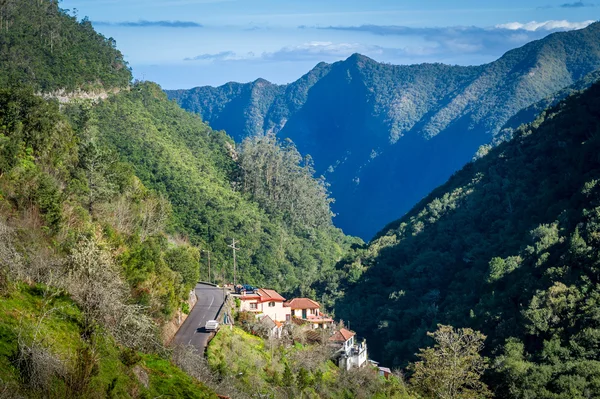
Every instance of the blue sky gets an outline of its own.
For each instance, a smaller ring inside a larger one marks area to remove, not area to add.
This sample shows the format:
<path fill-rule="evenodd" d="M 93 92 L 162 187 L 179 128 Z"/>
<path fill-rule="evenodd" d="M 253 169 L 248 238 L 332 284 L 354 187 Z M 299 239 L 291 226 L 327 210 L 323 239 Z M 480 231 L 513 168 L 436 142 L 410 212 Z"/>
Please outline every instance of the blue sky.
<path fill-rule="evenodd" d="M 492 61 L 508 50 L 556 31 L 580 28 L 600 18 L 600 1 L 538 0 L 304 0 L 63 0 L 60 7 L 77 11 L 78 17 L 88 16 L 98 31 L 108 37 L 113 37 L 133 69 L 136 78 L 156 81 L 166 89 L 189 88 L 201 85 L 218 85 L 231 81 L 249 82 L 261 77 L 276 83 L 286 83 L 297 79 L 321 61 L 332 62 L 344 59 L 357 51 L 378 61 L 399 64 L 434 62 L 467 65 L 480 64 Z"/>

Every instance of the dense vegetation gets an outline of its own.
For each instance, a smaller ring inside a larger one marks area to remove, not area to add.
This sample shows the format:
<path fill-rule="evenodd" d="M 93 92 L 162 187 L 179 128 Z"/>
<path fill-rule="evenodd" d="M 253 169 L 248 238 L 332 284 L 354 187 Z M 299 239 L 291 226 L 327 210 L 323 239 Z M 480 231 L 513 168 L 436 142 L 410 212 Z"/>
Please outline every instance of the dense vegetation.
<path fill-rule="evenodd" d="M 329 206 L 332 201 L 327 191 L 328 186 L 324 179 L 315 180 L 312 159 L 309 155 L 303 158 L 291 141 L 287 140 L 282 146 L 273 134 L 262 136 L 253 136 L 245 139 L 241 145 L 239 154 L 240 184 L 239 188 L 242 192 L 249 193 L 271 214 L 279 213 L 288 226 L 296 230 L 305 231 L 316 228 L 326 227 L 330 225 L 332 213 Z"/>
<path fill-rule="evenodd" d="M 212 390 L 238 397 L 259 393 L 287 397 L 308 395 L 332 398 L 393 397 L 473 397 L 556 398 L 593 396 L 600 388 L 599 338 L 600 250 L 600 83 L 567 99 L 511 133 L 513 139 L 486 150 L 400 220 L 387 226 L 367 247 L 332 226 L 329 194 L 324 179 L 315 179 L 311 158 L 304 158 L 291 142 L 279 142 L 273 134 L 250 136 L 238 148 L 225 132 L 211 130 L 198 116 L 184 112 L 153 83 L 128 84 L 131 76 L 113 42 L 96 34 L 87 20 L 80 22 L 59 9 L 54 1 L 4 1 L 0 16 L 0 286 L 0 397 L 216 397 Z M 335 133 L 373 122 L 344 102 L 331 115 L 322 102 L 335 103 L 326 93 L 339 78 L 346 86 L 345 99 L 363 98 L 366 91 L 377 98 L 375 115 L 389 124 L 385 102 L 395 97 L 399 116 L 411 90 L 422 84 L 445 99 L 445 104 L 419 104 L 413 121 L 389 125 L 381 142 L 395 141 L 420 131 L 439 146 L 453 142 L 436 139 L 469 126 L 493 133 L 515 111 L 582 76 L 578 84 L 556 94 L 557 99 L 588 86 L 598 75 L 589 72 L 598 64 L 597 23 L 586 30 L 551 37 L 509 53 L 496 63 L 474 69 L 439 66 L 388 67 L 359 56 L 333 66 L 321 64 L 297 84 L 281 88 L 257 80 L 276 105 L 264 102 L 252 118 L 261 119 L 265 109 L 277 109 L 278 126 L 302 126 L 300 120 L 322 107 L 317 123 Z M 206 365 L 201 355 L 186 348 L 165 348 L 160 329 L 185 307 L 190 290 L 201 276 L 224 282 L 232 279 L 230 240 L 237 239 L 239 281 L 270 286 L 286 294 L 315 295 L 368 339 L 371 355 L 388 365 L 409 366 L 406 386 L 400 377 L 385 381 L 367 368 L 343 374 L 331 364 L 325 346 L 283 345 L 246 334 L 239 329 L 223 330 L 212 344 Z M 122 88 L 102 102 L 76 100 L 62 106 L 37 92 Z M 510 74 L 516 83 L 504 91 L 486 91 Z M 213 274 L 207 277 L 203 250 L 212 253 Z M 478 140 L 462 137 L 464 154 Z M 323 152 L 331 150 L 339 137 L 332 133 Z M 472 94 L 482 101 L 476 110 L 468 100 Z M 387 73 L 406 86 L 388 85 Z M 369 148 L 369 160 L 379 159 L 378 149 Z M 557 78 L 549 86 L 541 77 L 548 73 Z M 497 103 L 512 105 L 494 114 Z M 418 112 L 425 112 L 433 119 L 423 122 Z M 563 45 L 565 58 L 553 57 Z M 346 167 L 342 159 L 330 169 Z"/>
<path fill-rule="evenodd" d="M 283 86 L 274 85 L 261 79 L 247 84 L 230 83 L 220 87 L 202 87 L 189 90 L 167 91 L 170 96 L 186 109 L 198 113 L 214 129 L 224 129 L 238 141 L 258 133 L 273 132 L 282 138 L 291 138 L 302 154 L 312 154 L 318 175 L 323 174 L 331 184 L 331 192 L 336 201 L 332 208 L 338 215 L 335 224 L 347 233 L 369 239 L 386 223 L 401 216 L 438 185 L 443 184 L 452 174 L 470 160 L 479 147 L 490 142 L 508 120 L 519 111 L 574 83 L 600 67 L 600 24 L 596 23 L 583 30 L 554 34 L 511 51 L 496 61 L 486 65 L 467 67 L 430 64 L 399 66 L 378 63 L 364 56 L 356 55 L 332 65 L 320 64 L 296 82 Z M 520 123 L 529 122 L 550 103 L 521 116 Z"/>
<path fill-rule="evenodd" d="M 71 125 L 55 101 L 47 101 L 33 94 L 30 89 L 0 90 L 0 291 L 0 336 L 1 392 L 30 397 L 144 397 L 165 394 L 165 373 L 170 373 L 180 386 L 181 391 L 193 397 L 212 397 L 209 390 L 174 367 L 162 345 L 159 328 L 174 315 L 198 277 L 196 249 L 185 243 L 169 243 L 163 230 L 165 219 L 154 205 L 162 200 L 144 187 L 125 164 L 107 161 L 106 150 L 95 145 L 87 130 Z"/>
<path fill-rule="evenodd" d="M 73 91 L 77 89 L 90 90 L 99 90 L 126 87 L 131 79 L 131 73 L 122 55 L 116 48 L 116 44 L 112 37 L 108 39 L 95 32 L 90 21 L 85 19 L 78 23 L 76 16 L 71 16 L 59 8 L 58 1 L 22 0 L 1 0 L 0 5 L 0 71 L 0 86 L 4 87 L 25 84 L 32 86 L 35 90 L 47 93 L 58 90 Z"/>
<path fill-rule="evenodd" d="M 76 304 L 65 295 L 52 293 L 46 286 L 19 284 L 10 294 L 4 293 L 0 302 L 0 398 L 40 397 L 53 398 L 124 398 L 131 397 L 152 398 L 162 395 L 174 395 L 178 397 L 201 398 L 217 398 L 214 394 L 160 356 L 152 355 L 140 355 L 129 349 L 120 346 L 109 336 L 99 333 L 94 339 L 93 345 L 81 336 L 80 322 L 84 316 Z"/>
<path fill-rule="evenodd" d="M 273 398 L 294 398 L 298 397 L 321 398 L 354 398 L 359 399 L 384 398 L 407 399 L 412 398 L 401 377 L 393 376 L 388 380 L 378 375 L 377 370 L 370 367 L 343 372 L 330 359 L 333 349 L 324 344 L 302 344 L 298 342 L 292 345 L 285 345 L 282 340 L 263 338 L 250 334 L 239 327 L 235 327 L 231 330 L 227 329 L 220 331 L 208 347 L 207 354 L 208 366 L 222 377 L 229 379 L 230 383 L 249 395 L 261 394 Z"/>
<path fill-rule="evenodd" d="M 174 234 L 182 234 L 202 250 L 211 251 L 212 272 L 211 280 L 233 281 L 233 263 L 231 250 L 228 246 L 235 238 L 240 249 L 237 255 L 238 271 L 237 280 L 253 284 L 261 284 L 290 293 L 294 291 L 304 295 L 309 295 L 308 286 L 332 269 L 351 244 L 361 241 L 345 237 L 341 231 L 332 226 L 327 194 L 321 182 L 310 177 L 310 166 L 302 166 L 292 145 L 284 149 L 274 141 L 269 142 L 268 150 L 262 153 L 260 160 L 265 170 L 271 170 L 273 175 L 263 174 L 248 169 L 251 150 L 261 151 L 260 140 L 244 144 L 236 162 L 238 155 L 233 142 L 224 132 L 213 131 L 202 122 L 198 116 L 185 112 L 174 103 L 169 101 L 157 85 L 150 83 L 137 83 L 129 92 L 116 95 L 86 111 L 85 106 L 71 105 L 69 112 L 75 120 L 84 120 L 88 130 L 97 131 L 98 142 L 118 155 L 121 161 L 128 164 L 144 184 L 169 200 L 173 208 L 173 220 L 169 230 Z M 291 196 L 277 195 L 277 202 L 269 202 L 260 191 L 247 189 L 251 173 L 255 173 L 253 185 L 273 185 L 271 179 L 286 179 L 289 188 L 297 187 Z M 202 278 L 208 279 L 207 270 L 204 266 Z M 287 154 L 283 161 L 278 154 Z"/>
<path fill-rule="evenodd" d="M 439 325 L 437 331 L 428 334 L 433 340 L 433 346 L 421 350 L 419 356 L 420 360 L 409 366 L 413 372 L 409 381 L 405 381 L 405 377 L 400 370 L 389 371 L 387 376 L 380 374 L 378 367 L 368 363 L 362 367 L 348 370 L 338 368 L 334 363 L 339 347 L 328 341 L 331 334 L 327 329 L 316 330 L 293 323 L 284 326 L 280 338 L 274 338 L 270 327 L 257 320 L 252 313 L 239 312 L 236 327 L 222 329 L 210 343 L 207 350 L 207 365 L 214 374 L 238 390 L 238 394 L 252 396 L 260 395 L 275 399 L 292 397 L 361 399 L 386 398 L 477 398 L 490 397 L 491 393 L 481 377 L 489 365 L 488 359 L 481 356 L 485 336 L 470 329 L 456 329 L 450 326 Z M 342 322 L 333 329 L 344 327 Z"/>
<path fill-rule="evenodd" d="M 531 124 L 517 129 L 512 140 L 501 144 L 477 161 L 470 163 L 422 201 L 403 218 L 388 225 L 368 246 L 340 264 L 338 276 L 332 276 L 323 282 L 324 290 L 338 296 L 336 311 L 338 317 L 352 320 L 353 327 L 368 339 L 373 356 L 388 364 L 405 365 L 426 342 L 426 332 L 435 330 L 438 323 L 479 330 L 487 336 L 485 353 L 491 357 L 491 368 L 486 377 L 496 396 L 520 398 L 557 398 L 594 396 L 600 385 L 600 364 L 598 360 L 598 338 L 600 331 L 598 313 L 600 250 L 600 83 L 581 94 L 577 94 L 543 113 Z"/>
<path fill-rule="evenodd" d="M 562 100 L 575 93 L 586 89 L 596 82 L 600 80 L 600 70 L 595 70 L 569 86 L 556 92 L 536 103 L 528 107 L 522 109 L 506 122 L 497 138 L 501 138 L 506 135 L 509 138 L 513 131 L 523 124 L 529 123 L 533 121 L 543 112 L 547 109 L 558 104 Z"/>

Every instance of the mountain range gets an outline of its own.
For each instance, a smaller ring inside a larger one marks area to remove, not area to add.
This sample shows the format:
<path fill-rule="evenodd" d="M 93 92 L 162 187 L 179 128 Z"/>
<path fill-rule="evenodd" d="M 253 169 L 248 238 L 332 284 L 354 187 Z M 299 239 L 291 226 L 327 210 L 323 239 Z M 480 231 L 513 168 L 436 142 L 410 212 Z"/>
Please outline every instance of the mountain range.
<path fill-rule="evenodd" d="M 291 138 L 302 153 L 312 155 L 318 175 L 323 174 L 331 185 L 330 190 L 336 201 L 332 208 L 336 214 L 335 223 L 347 233 L 369 239 L 390 220 L 400 217 L 428 193 L 468 162 L 482 145 L 492 142 L 506 123 L 520 111 L 577 82 L 600 67 L 600 22 L 581 30 L 557 33 L 508 52 L 498 60 L 481 66 L 454 66 L 439 64 L 427 64 L 399 66 L 380 63 L 357 53 L 346 60 L 332 64 L 321 63 L 297 81 L 286 85 L 275 85 L 261 78 L 248 84 L 229 83 L 219 87 L 200 87 L 189 90 L 166 91 L 170 99 L 174 99 L 185 109 L 199 114 L 213 129 L 225 129 L 237 142 L 250 135 L 273 132 L 282 138 Z M 529 122 L 534 113 L 529 113 L 522 122 Z"/>

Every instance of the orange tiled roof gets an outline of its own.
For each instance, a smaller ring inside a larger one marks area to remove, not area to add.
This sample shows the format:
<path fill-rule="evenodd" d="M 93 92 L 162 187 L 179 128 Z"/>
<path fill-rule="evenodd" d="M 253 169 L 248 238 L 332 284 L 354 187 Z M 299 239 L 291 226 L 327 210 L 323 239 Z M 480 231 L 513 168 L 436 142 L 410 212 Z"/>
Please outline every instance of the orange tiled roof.
<path fill-rule="evenodd" d="M 356 334 L 352 331 L 343 328 L 338 331 L 337 330 L 333 336 L 329 338 L 330 341 L 337 342 L 345 342 L 347 341 L 355 335 Z"/>
<path fill-rule="evenodd" d="M 278 302 L 284 302 L 285 298 L 283 297 L 278 293 L 274 290 L 268 289 L 264 289 L 260 288 L 259 290 L 258 288 L 258 293 L 260 296 L 260 301 L 263 302 L 269 302 L 273 301 Z"/>
<path fill-rule="evenodd" d="M 284 304 L 284 306 L 287 306 L 292 308 L 293 309 L 316 309 L 320 308 L 320 307 L 319 303 L 308 298 L 295 298 L 290 301 Z"/>

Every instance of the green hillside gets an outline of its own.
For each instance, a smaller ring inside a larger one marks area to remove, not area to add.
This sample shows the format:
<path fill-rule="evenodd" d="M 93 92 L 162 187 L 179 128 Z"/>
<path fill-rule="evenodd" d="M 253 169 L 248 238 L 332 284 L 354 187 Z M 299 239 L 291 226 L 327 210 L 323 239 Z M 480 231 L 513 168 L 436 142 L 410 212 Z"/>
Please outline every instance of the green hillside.
<path fill-rule="evenodd" d="M 511 118 L 508 121 L 504 126 L 501 132 L 501 135 L 508 133 L 507 131 L 513 131 L 521 125 L 529 123 L 536 119 L 539 114 L 540 114 L 548 108 L 556 105 L 569 96 L 579 91 L 585 90 L 600 79 L 600 70 L 595 70 L 569 86 L 555 93 L 532 105 L 521 110 Z"/>
<path fill-rule="evenodd" d="M 369 340 L 373 356 L 391 364 L 405 365 L 427 341 L 425 332 L 435 330 L 438 323 L 474 328 L 487 335 L 485 351 L 491 358 L 492 369 L 486 378 L 498 397 L 541 398 L 594 397 L 600 383 L 597 338 L 600 333 L 597 304 L 599 294 L 600 238 L 600 85 L 596 84 L 582 94 L 577 94 L 543 113 L 535 122 L 517 129 L 512 140 L 501 144 L 479 160 L 468 164 L 414 207 L 405 217 L 388 225 L 374 240 L 355 257 L 339 265 L 339 274 L 349 277 L 330 291 L 343 293 L 336 302 L 336 316 L 352 320 L 352 326 Z"/>
<path fill-rule="evenodd" d="M 108 39 L 94 31 L 91 22 L 85 19 L 80 22 L 59 8 L 57 1 L 21 0 L 4 0 L 0 5 L 0 62 L 2 66 L 0 73 L 0 86 L 4 87 L 25 84 L 32 86 L 35 90 L 46 93 L 62 89 L 68 92 L 78 89 L 89 90 L 103 90 L 126 87 L 132 78 L 131 73 L 121 53 L 116 48 L 116 44 L 112 37 Z"/>
<path fill-rule="evenodd" d="M 232 238 L 237 240 L 240 250 L 237 255 L 238 281 L 269 286 L 289 293 L 296 292 L 308 293 L 307 288 L 328 270 L 332 270 L 337 262 L 358 239 L 348 238 L 331 224 L 331 216 L 327 215 L 319 226 L 291 225 L 281 212 L 285 204 L 272 207 L 260 206 L 253 194 L 233 187 L 240 184 L 240 168 L 234 158 L 241 156 L 232 140 L 223 132 L 214 131 L 204 124 L 198 116 L 186 112 L 169 100 L 156 84 L 141 83 L 132 87 L 129 92 L 116 95 L 92 108 L 85 129 L 97 132 L 99 142 L 119 155 L 121 161 L 129 165 L 144 184 L 169 200 L 173 208 L 173 219 L 169 231 L 173 234 L 182 234 L 201 249 L 211 251 L 212 271 L 211 279 L 221 281 L 233 281 L 233 261 L 230 246 Z M 81 119 L 79 106 L 72 106 L 70 113 Z M 207 278 L 206 259 L 204 254 L 202 278 Z M 305 188 L 296 198 L 304 198 L 309 191 Z M 317 202 L 309 202 L 314 209 L 318 208 Z M 301 212 L 298 204 L 295 213 Z"/>

